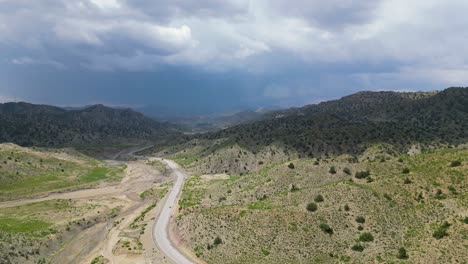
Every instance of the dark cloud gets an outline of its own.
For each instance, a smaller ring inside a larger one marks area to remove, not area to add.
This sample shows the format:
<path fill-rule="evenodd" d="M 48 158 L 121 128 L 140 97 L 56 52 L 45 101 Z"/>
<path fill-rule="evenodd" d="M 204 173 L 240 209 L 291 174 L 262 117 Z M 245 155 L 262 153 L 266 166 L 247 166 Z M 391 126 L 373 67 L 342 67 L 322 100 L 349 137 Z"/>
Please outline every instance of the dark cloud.
<path fill-rule="evenodd" d="M 468 80 L 468 54 L 466 26 L 468 19 L 463 12 L 468 9 L 468 2 L 459 0 L 449 0 L 444 2 L 391 0 L 366 1 L 336 0 L 327 1 L 243 0 L 206 0 L 194 1 L 172 0 L 85 0 L 78 1 L 58 0 L 0 0 L 0 78 L 0 100 L 4 101 L 16 97 L 31 101 L 60 104 L 103 102 L 111 104 L 179 104 L 178 108 L 218 109 L 277 104 L 288 105 L 313 102 L 321 98 L 331 98 L 362 89 L 378 89 L 411 90 L 441 88 L 453 85 L 464 85 Z"/>

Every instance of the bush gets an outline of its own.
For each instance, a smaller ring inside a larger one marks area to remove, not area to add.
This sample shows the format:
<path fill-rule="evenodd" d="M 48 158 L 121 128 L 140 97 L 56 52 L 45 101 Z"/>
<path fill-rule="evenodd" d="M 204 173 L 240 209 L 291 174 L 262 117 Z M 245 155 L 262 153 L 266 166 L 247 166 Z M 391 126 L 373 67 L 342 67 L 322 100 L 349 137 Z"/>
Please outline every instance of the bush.
<path fill-rule="evenodd" d="M 345 204 L 344 209 L 345 211 L 349 211 L 350 209 L 349 205 L 347 204 Z"/>
<path fill-rule="evenodd" d="M 354 251 L 361 252 L 365 249 L 364 248 L 361 244 L 356 244 L 351 247 L 351 249 Z"/>
<path fill-rule="evenodd" d="M 370 242 L 374 241 L 374 238 L 372 234 L 367 232 L 362 233 L 359 237 L 359 241 L 366 242 Z"/>
<path fill-rule="evenodd" d="M 316 202 L 323 202 L 324 200 L 323 196 L 320 194 L 318 195 L 314 198 L 315 203 Z"/>
<path fill-rule="evenodd" d="M 348 175 L 351 175 L 351 170 L 349 168 L 345 167 L 343 170 L 344 173 Z"/>
<path fill-rule="evenodd" d="M 213 245 L 217 246 L 218 245 L 222 244 L 222 240 L 218 235 L 214 240 Z"/>
<path fill-rule="evenodd" d="M 461 166 L 461 162 L 459 161 L 452 161 L 450 165 L 452 167 L 454 167 Z"/>
<path fill-rule="evenodd" d="M 463 219 L 463 223 L 468 224 L 468 216 Z"/>
<path fill-rule="evenodd" d="M 335 167 L 333 166 L 331 166 L 329 170 L 329 173 L 333 174 L 337 174 L 335 173 L 337 172 Z"/>
<path fill-rule="evenodd" d="M 409 178 L 405 178 L 404 183 L 405 184 L 411 184 L 412 182 Z"/>
<path fill-rule="evenodd" d="M 437 239 L 441 239 L 448 235 L 447 231 L 450 226 L 451 225 L 447 222 L 443 222 L 445 223 L 439 227 L 434 231 L 433 236 L 433 237 Z"/>
<path fill-rule="evenodd" d="M 314 164 L 315 165 L 319 165 L 319 161 L 315 161 Z"/>
<path fill-rule="evenodd" d="M 360 231 L 364 230 L 364 226 L 363 228 L 360 224 L 358 227 L 359 232 Z"/>
<path fill-rule="evenodd" d="M 314 212 L 318 209 L 318 207 L 316 203 L 308 203 L 306 207 L 307 211 Z"/>
<path fill-rule="evenodd" d="M 408 169 L 407 167 L 403 169 L 402 172 L 404 174 L 408 174 L 410 172 L 409 167 Z"/>
<path fill-rule="evenodd" d="M 362 216 L 358 216 L 357 218 L 356 216 L 356 221 L 357 223 L 361 223 L 361 224 L 365 223 L 365 218 Z"/>
<path fill-rule="evenodd" d="M 288 168 L 293 169 L 295 168 L 295 165 L 292 163 L 291 162 L 288 166 Z"/>
<path fill-rule="evenodd" d="M 371 173 L 367 170 L 368 171 L 364 171 L 356 172 L 355 174 L 355 178 L 359 179 L 363 179 L 368 177 L 370 174 Z"/>
<path fill-rule="evenodd" d="M 324 232 L 330 235 L 334 234 L 333 233 L 333 229 L 328 225 L 324 223 L 321 223 L 319 226 L 320 229 Z"/>
<path fill-rule="evenodd" d="M 407 253 L 405 248 L 401 247 L 398 251 L 398 259 L 408 259 L 409 257 Z"/>

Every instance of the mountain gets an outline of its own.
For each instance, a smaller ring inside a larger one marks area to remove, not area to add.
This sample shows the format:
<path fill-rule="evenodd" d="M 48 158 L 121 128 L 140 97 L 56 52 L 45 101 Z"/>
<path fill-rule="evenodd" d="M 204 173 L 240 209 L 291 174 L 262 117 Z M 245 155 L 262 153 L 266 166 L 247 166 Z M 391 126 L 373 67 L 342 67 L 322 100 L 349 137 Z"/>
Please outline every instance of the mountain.
<path fill-rule="evenodd" d="M 372 145 L 384 143 L 392 145 L 393 150 L 401 152 L 406 151 L 415 145 L 426 147 L 446 146 L 464 144 L 468 143 L 468 88 L 450 88 L 443 91 L 426 93 L 370 92 L 360 92 L 340 99 L 303 107 L 271 112 L 260 121 L 235 126 L 219 131 L 179 138 L 179 142 L 171 142 L 171 146 L 164 151 L 173 158 L 183 157 L 188 161 L 196 161 L 191 166 L 199 168 L 198 172 L 231 172 L 236 173 L 254 170 L 258 167 L 257 162 L 277 162 L 296 157 L 325 157 L 343 154 L 356 156 L 361 154 Z M 245 159 L 241 165 L 239 155 Z M 228 165 L 236 161 L 236 166 Z M 177 153 L 183 149 L 184 153 Z M 160 151 L 162 146 L 157 146 Z"/>
<path fill-rule="evenodd" d="M 274 113 L 277 117 L 255 123 L 237 126 L 204 136 L 209 139 L 220 138 L 228 138 L 232 141 L 251 149 L 275 143 L 279 143 L 305 154 L 315 155 L 349 153 L 358 153 L 365 149 L 366 144 L 377 142 L 391 143 L 400 147 L 406 147 L 414 143 L 449 144 L 457 144 L 466 143 L 468 136 L 468 88 L 452 88 L 436 93 L 407 93 L 385 92 L 362 92 L 337 100 L 286 111 L 281 111 Z"/>
<path fill-rule="evenodd" d="M 124 139 L 157 139 L 169 136 L 177 133 L 167 124 L 157 122 L 141 114 L 130 109 L 115 109 L 100 105 L 96 105 L 76 110 L 67 110 L 53 106 L 32 104 L 21 102 L 0 104 L 0 142 L 11 142 L 25 146 L 69 146 L 104 143 L 109 142 L 118 142 Z"/>

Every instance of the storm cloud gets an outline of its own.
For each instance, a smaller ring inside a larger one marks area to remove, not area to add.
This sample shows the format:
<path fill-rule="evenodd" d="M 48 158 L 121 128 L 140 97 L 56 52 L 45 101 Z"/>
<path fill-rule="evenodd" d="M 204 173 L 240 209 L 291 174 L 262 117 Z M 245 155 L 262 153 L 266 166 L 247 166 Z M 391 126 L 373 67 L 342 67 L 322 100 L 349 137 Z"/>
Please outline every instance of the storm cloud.
<path fill-rule="evenodd" d="M 88 0 L 76 1 L 54 0 L 0 0 L 0 78 L 0 97 L 4 100 L 14 98 L 35 102 L 57 104 L 85 104 L 98 102 L 126 105 L 169 104 L 183 109 L 188 105 L 201 111 L 217 111 L 266 105 L 299 105 L 337 97 L 360 90 L 423 90 L 442 89 L 449 86 L 464 86 L 468 79 L 468 33 L 466 29 L 468 2 L 457 0 L 438 1 L 430 0 L 323 1 L 249 0 L 207 0 L 193 1 L 171 0 Z"/>

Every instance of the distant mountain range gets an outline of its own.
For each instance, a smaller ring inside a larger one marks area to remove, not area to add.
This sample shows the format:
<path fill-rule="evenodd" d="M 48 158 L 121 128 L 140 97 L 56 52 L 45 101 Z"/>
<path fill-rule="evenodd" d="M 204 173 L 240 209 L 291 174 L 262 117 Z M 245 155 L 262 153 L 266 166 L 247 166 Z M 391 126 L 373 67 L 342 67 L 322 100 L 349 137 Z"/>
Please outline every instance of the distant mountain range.
<path fill-rule="evenodd" d="M 20 102 L 0 104 L 0 142 L 11 142 L 26 146 L 70 146 L 111 142 L 116 142 L 126 139 L 144 139 L 153 140 L 162 138 L 179 133 L 171 125 L 158 122 L 130 109 L 116 109 L 98 105 L 90 106 L 82 109 L 68 110 L 57 107 L 45 105 L 38 105 Z"/>

